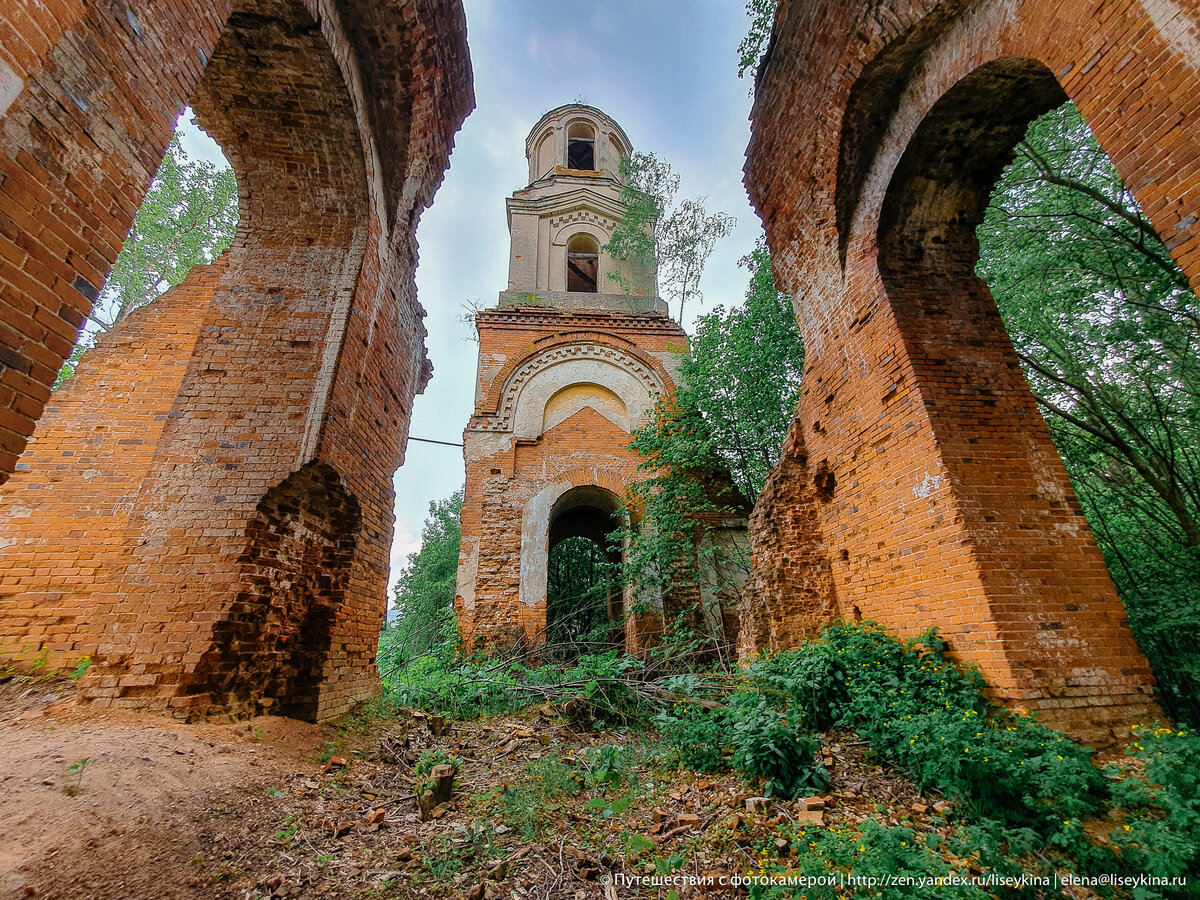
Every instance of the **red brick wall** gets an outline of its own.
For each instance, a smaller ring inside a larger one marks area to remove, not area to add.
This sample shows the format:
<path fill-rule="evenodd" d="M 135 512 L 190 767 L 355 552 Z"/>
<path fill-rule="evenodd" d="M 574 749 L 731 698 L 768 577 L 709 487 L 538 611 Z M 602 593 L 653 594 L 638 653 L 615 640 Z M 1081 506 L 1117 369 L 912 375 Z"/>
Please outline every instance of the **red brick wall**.
<path fill-rule="evenodd" d="M 831 490 L 831 499 L 814 507 L 841 612 L 855 608 L 909 636 L 937 624 L 962 659 L 979 664 L 998 695 L 1088 737 L 1102 739 L 1109 727 L 1156 715 L 1149 673 L 985 286 L 974 277 L 974 226 L 1012 143 L 1032 117 L 1070 96 L 1078 106 L 1193 283 L 1200 277 L 1200 242 L 1193 214 L 1200 189 L 1200 158 L 1193 135 L 1177 123 L 1195 121 L 1200 101 L 1193 25 L 1164 6 L 1125 2 L 844 3 L 791 0 L 780 5 L 774 50 L 759 82 L 745 179 L 766 226 L 783 288 L 794 293 L 807 352 L 804 392 L 797 423 L 808 452 L 808 476 Z"/>
<path fill-rule="evenodd" d="M 825 625 L 841 614 L 838 607 L 830 562 L 820 530 L 818 507 L 826 501 L 810 477 L 801 427 L 797 418 L 791 426 L 778 463 L 769 475 L 748 523 L 752 540 L 751 574 L 738 602 L 738 656 L 745 658 L 763 650 L 785 649 L 815 637 Z"/>
<path fill-rule="evenodd" d="M 671 358 L 686 345 L 686 334 L 667 316 L 595 311 L 567 313 L 544 307 L 505 307 L 485 311 L 477 315 L 481 360 L 476 409 L 466 433 L 466 483 L 462 521 L 463 540 L 456 602 L 461 632 L 466 642 L 541 642 L 546 623 L 544 593 L 533 603 L 521 603 L 523 513 L 535 497 L 558 496 L 575 487 L 598 486 L 617 500 L 624 499 L 628 484 L 637 477 L 638 454 L 628 448 L 630 434 L 588 406 L 534 438 L 501 441 L 508 432 L 494 433 L 498 441 L 494 451 L 473 455 L 472 440 L 502 422 L 506 389 L 530 361 L 555 351 L 588 346 L 617 357 L 633 360 L 669 391 L 674 389 Z M 625 635 L 632 650 L 639 646 L 639 623 Z M 549 542 L 548 530 L 537 538 Z"/>
<path fill-rule="evenodd" d="M 151 160 L 160 158 L 174 113 L 188 97 L 203 125 L 220 142 L 238 177 L 242 217 L 234 243 L 222 263 L 201 270 L 100 343 L 43 424 L 2 501 L 29 514 L 3 523 L 10 543 L 0 554 L 0 651 L 9 656 L 44 648 L 57 666 L 87 652 L 98 662 L 83 691 L 94 702 L 240 711 L 279 707 L 323 720 L 377 690 L 373 656 L 382 614 L 392 523 L 392 473 L 400 465 L 412 398 L 429 376 L 413 279 L 415 221 L 438 185 L 455 131 L 472 101 L 462 11 L 454 1 L 430 0 L 394 7 L 263 0 L 241 3 L 227 19 L 219 15 L 211 46 L 185 45 L 190 58 L 208 62 L 180 91 Z M 246 637 L 272 602 L 303 619 L 322 609 L 322 647 Z M 83 442 L 90 448 L 91 469 L 61 465 L 61 456 Z M 54 508 L 44 506 L 48 480 L 62 478 Z M 102 514 L 95 527 L 79 527 L 96 509 Z M 125 225 L 103 256 L 115 257 Z M 338 571 L 321 580 L 334 554 Z M 294 597 L 284 583 L 308 585 Z M 121 71 L 126 59 L 100 60 Z M 95 27 L 112 27 L 108 12 Z"/>

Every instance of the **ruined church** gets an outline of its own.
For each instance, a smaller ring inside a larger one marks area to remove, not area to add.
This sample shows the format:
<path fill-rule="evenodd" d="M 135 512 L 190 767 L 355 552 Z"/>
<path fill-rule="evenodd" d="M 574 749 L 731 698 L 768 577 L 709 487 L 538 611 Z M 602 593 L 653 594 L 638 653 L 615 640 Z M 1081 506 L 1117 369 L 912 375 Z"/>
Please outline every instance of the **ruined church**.
<path fill-rule="evenodd" d="M 468 645 L 543 643 L 547 624 L 547 573 L 550 550 L 567 537 L 585 537 L 604 547 L 618 525 L 627 485 L 637 477 L 638 454 L 629 448 L 631 430 L 648 421 L 655 399 L 674 390 L 675 369 L 687 337 L 659 299 L 653 265 L 613 258 L 605 248 L 623 213 L 619 163 L 634 150 L 622 128 L 602 111 L 579 103 L 549 110 L 532 128 L 525 146 L 530 182 L 506 200 L 510 235 L 509 280 L 496 305 L 476 314 L 479 348 L 475 411 L 464 433 L 466 481 L 462 519 L 462 544 L 456 601 L 460 629 Z M 607 614 L 631 650 L 640 646 L 639 629 L 656 626 L 630 614 L 628 596 L 614 591 Z"/>
<path fill-rule="evenodd" d="M 412 400 L 430 376 L 414 279 L 416 224 L 443 177 L 455 133 L 473 105 L 465 18 L 458 0 L 128 0 L 120 3 L 65 0 L 0 8 L 0 620 L 0 661 L 66 670 L 88 661 L 79 696 L 97 706 L 144 706 L 190 715 L 272 712 L 328 721 L 379 690 L 372 657 L 384 611 L 395 471 L 402 465 Z M 1032 119 L 1071 98 L 1194 288 L 1200 285 L 1200 40 L 1195 5 L 1162 0 L 782 0 L 757 78 L 744 182 L 765 226 L 780 288 L 793 296 L 806 350 L 803 396 L 788 439 L 750 523 L 754 562 L 741 629 L 746 650 L 788 646 L 833 616 L 875 619 L 906 638 L 937 625 L 959 660 L 979 665 L 997 697 L 1089 741 L 1157 714 L 1151 675 L 986 286 L 976 275 L 978 225 L 997 177 Z M 656 299 L 652 274 L 606 259 L 602 248 L 618 213 L 616 159 L 633 148 L 618 125 L 598 110 L 573 105 L 549 112 L 528 137 L 529 185 L 510 198 L 510 282 L 496 307 L 481 312 L 478 396 L 466 437 L 469 492 L 457 604 L 468 634 L 535 633 L 545 625 L 544 555 L 557 540 L 607 529 L 633 462 L 623 444 L 653 394 L 671 390 L 671 348 L 684 338 Z M 100 340 L 66 387 L 52 392 L 187 103 L 233 164 L 240 189 L 240 220 L 232 248 Z"/>

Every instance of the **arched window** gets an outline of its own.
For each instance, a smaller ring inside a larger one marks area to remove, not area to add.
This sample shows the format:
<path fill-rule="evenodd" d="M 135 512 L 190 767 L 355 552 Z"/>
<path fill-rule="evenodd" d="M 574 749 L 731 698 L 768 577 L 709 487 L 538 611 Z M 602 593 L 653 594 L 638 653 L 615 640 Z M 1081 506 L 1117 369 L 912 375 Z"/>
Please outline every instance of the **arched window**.
<path fill-rule="evenodd" d="M 595 170 L 595 132 L 591 126 L 583 122 L 578 122 L 570 126 L 568 132 L 567 168 L 579 170 Z"/>
<path fill-rule="evenodd" d="M 537 144 L 534 157 L 535 161 L 535 167 L 534 178 L 539 178 L 547 174 L 554 166 L 553 156 L 554 152 L 554 137 L 553 132 L 547 132 Z"/>
<path fill-rule="evenodd" d="M 579 234 L 572 237 L 567 243 L 567 268 L 566 277 L 567 291 L 594 293 L 598 291 L 597 285 L 599 246 L 595 238 L 586 234 Z"/>

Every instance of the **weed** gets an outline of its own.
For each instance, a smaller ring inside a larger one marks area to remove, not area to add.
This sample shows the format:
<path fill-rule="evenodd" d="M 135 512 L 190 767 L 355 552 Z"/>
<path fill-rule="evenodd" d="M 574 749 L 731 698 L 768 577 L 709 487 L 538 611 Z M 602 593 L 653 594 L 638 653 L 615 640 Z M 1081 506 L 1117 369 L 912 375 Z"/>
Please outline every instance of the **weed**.
<path fill-rule="evenodd" d="M 85 757 L 72 762 L 67 768 L 66 783 L 64 787 L 64 792 L 69 796 L 76 796 L 81 790 L 81 785 L 84 772 L 87 767 L 94 759 Z M 73 776 L 75 783 L 70 783 Z"/>
<path fill-rule="evenodd" d="M 584 759 L 588 768 L 588 780 L 593 786 L 618 788 L 627 774 L 627 760 L 620 746 L 610 744 L 597 747 L 587 747 L 584 753 Z"/>
<path fill-rule="evenodd" d="M 600 810 L 603 817 L 607 819 L 624 814 L 632 804 L 635 798 L 631 794 L 617 798 L 593 798 L 586 803 L 586 808 Z"/>
<path fill-rule="evenodd" d="M 545 798 L 530 786 L 509 785 L 505 787 L 501 797 L 503 822 L 510 828 L 516 831 L 524 841 L 531 842 L 538 839 L 547 820 Z"/>
<path fill-rule="evenodd" d="M 414 767 L 415 774 L 428 776 L 437 765 L 451 765 L 457 769 L 461 767 L 461 760 L 457 757 L 447 754 L 442 748 L 423 751 L 420 755 Z"/>
<path fill-rule="evenodd" d="M 91 666 L 92 660 L 89 655 L 85 655 L 78 660 L 74 669 L 69 673 L 68 677 L 75 681 L 77 681 L 83 677 Z"/>
<path fill-rule="evenodd" d="M 1177 876 L 1195 873 L 1200 867 L 1200 846 L 1195 838 L 1200 829 L 1200 735 L 1183 728 L 1135 727 L 1133 742 L 1125 752 L 1145 762 L 1141 772 L 1121 779 L 1114 785 L 1114 798 L 1126 811 L 1126 821 L 1109 835 L 1112 843 L 1119 848 L 1122 860 L 1134 871 L 1144 871 L 1160 876 Z M 1146 898 L 1160 895 L 1148 892 Z"/>
<path fill-rule="evenodd" d="M 576 770 L 566 763 L 556 754 L 548 753 L 527 766 L 526 773 L 530 778 L 540 784 L 542 795 L 548 798 L 554 798 L 577 795 L 583 788 L 582 780 Z"/>

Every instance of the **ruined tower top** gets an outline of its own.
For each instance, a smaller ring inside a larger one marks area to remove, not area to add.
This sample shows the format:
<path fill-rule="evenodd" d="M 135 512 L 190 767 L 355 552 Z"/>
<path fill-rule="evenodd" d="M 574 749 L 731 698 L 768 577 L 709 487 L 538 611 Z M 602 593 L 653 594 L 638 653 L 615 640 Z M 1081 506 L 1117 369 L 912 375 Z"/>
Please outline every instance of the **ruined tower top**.
<path fill-rule="evenodd" d="M 598 309 L 665 314 L 667 305 L 657 297 L 656 274 L 653 264 L 615 258 L 604 249 L 623 214 L 619 170 L 621 158 L 631 155 L 633 146 L 621 127 L 603 111 L 575 102 L 553 109 L 542 116 L 525 139 L 530 183 L 506 200 L 511 244 L 508 289 L 500 295 L 500 306 L 531 305 L 551 306 L 560 309 Z"/>
<path fill-rule="evenodd" d="M 531 183 L 554 174 L 577 174 L 583 172 L 593 176 L 617 177 L 621 158 L 632 154 L 632 145 L 622 128 L 609 116 L 596 108 L 573 102 L 550 110 L 532 128 L 526 140 L 526 156 L 529 163 L 529 178 Z"/>

